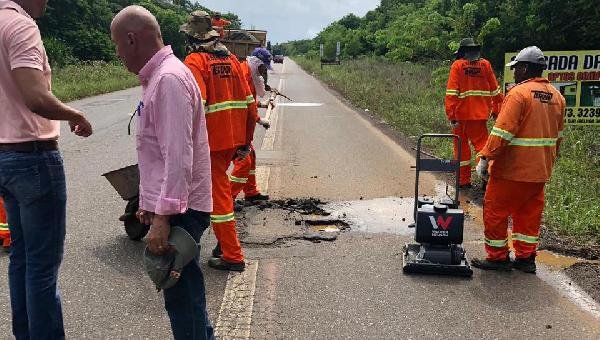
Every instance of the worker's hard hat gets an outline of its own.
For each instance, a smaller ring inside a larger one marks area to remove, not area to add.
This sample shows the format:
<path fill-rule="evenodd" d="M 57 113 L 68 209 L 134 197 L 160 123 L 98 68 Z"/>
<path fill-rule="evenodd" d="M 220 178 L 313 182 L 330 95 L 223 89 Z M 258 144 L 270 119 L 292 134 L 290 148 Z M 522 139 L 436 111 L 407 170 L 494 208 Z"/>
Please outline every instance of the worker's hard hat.
<path fill-rule="evenodd" d="M 144 252 L 144 264 L 146 271 L 158 290 L 171 288 L 177 283 L 179 279 L 184 266 L 194 259 L 198 255 L 199 251 L 198 245 L 191 235 L 187 231 L 180 227 L 172 227 L 170 232 L 169 241 L 168 241 L 171 246 L 171 251 L 162 255 L 157 255 L 149 251 L 147 247 Z"/>
<path fill-rule="evenodd" d="M 180 31 L 196 39 L 201 40 L 208 40 L 216 37 L 220 37 L 220 35 L 217 31 L 213 29 L 210 16 L 207 12 L 198 10 L 193 12 L 189 15 L 186 23 L 180 26 Z"/>
<path fill-rule="evenodd" d="M 458 50 L 454 52 L 456 53 L 454 54 L 459 54 L 460 52 L 466 48 L 479 48 L 482 46 L 480 45 L 475 43 L 473 38 L 465 38 L 460 41 Z"/>
<path fill-rule="evenodd" d="M 252 56 L 256 57 L 261 60 L 266 67 L 270 70 L 272 70 L 271 62 L 272 58 L 272 55 L 267 49 L 260 47 L 253 49 Z"/>
<path fill-rule="evenodd" d="M 515 65 L 519 62 L 525 62 L 535 64 L 543 65 L 545 66 L 547 62 L 541 49 L 535 46 L 530 46 L 521 50 L 514 59 L 510 62 L 506 64 L 507 67 L 511 67 Z"/>

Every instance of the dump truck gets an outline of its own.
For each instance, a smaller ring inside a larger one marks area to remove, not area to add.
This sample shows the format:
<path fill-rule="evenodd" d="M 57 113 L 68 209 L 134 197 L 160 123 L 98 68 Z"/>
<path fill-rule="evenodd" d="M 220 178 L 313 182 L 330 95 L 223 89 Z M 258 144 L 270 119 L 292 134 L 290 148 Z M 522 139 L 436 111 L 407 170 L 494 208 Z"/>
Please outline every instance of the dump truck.
<path fill-rule="evenodd" d="M 259 30 L 231 30 L 225 30 L 222 42 L 229 50 L 232 53 L 238 57 L 238 59 L 242 60 L 249 56 L 256 47 L 267 47 L 267 31 Z"/>

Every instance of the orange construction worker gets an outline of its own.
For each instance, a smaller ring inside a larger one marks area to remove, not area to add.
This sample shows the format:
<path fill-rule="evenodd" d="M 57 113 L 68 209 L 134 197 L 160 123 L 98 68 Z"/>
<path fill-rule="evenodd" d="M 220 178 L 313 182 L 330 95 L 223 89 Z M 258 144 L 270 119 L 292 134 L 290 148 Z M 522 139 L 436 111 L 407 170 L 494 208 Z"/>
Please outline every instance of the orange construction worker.
<path fill-rule="evenodd" d="M 245 158 L 241 160 L 234 160 L 234 168 L 230 176 L 232 195 L 234 200 L 243 189 L 245 201 L 255 201 L 268 200 L 270 196 L 259 193 L 256 183 L 256 154 L 253 146 L 251 146 L 250 154 Z M 267 69 L 272 69 L 270 64 L 272 57 L 269 51 L 264 48 L 256 48 L 248 58 L 241 64 L 245 74 L 247 81 L 258 107 L 266 108 L 270 105 L 275 105 L 270 101 L 265 104 L 261 103 L 258 98 L 264 96 L 271 88 L 266 83 Z M 270 126 L 268 120 L 264 119 L 257 115 L 256 122 L 267 130 Z"/>
<path fill-rule="evenodd" d="M 220 13 L 219 12 L 215 12 L 211 20 L 211 24 L 215 30 L 219 33 L 220 37 L 222 38 L 224 34 L 224 27 L 227 26 L 231 25 L 231 22 L 227 20 L 222 18 Z"/>
<path fill-rule="evenodd" d="M 445 105 L 446 114 L 453 127 L 453 133 L 460 137 L 461 147 L 461 154 L 458 156 L 458 146 L 456 141 L 454 147 L 455 158 L 460 159 L 460 174 L 459 185 L 464 188 L 471 186 L 471 149 L 469 143 L 470 141 L 478 153 L 485 145 L 488 136 L 487 121 L 491 115 L 496 116 L 499 111 L 503 97 L 490 62 L 481 57 L 481 49 L 480 45 L 475 44 L 472 38 L 466 38 L 461 40 L 459 49 L 455 53 L 456 61 L 452 64 L 446 90 Z"/>
<path fill-rule="evenodd" d="M 239 62 L 218 39 L 219 35 L 212 27 L 209 14 L 203 11 L 194 11 L 188 18 L 188 22 L 181 27 L 181 31 L 185 33 L 188 40 L 189 53 L 184 62 L 191 70 L 199 86 L 205 106 L 206 119 L 211 156 L 212 188 L 213 192 L 213 211 L 211 218 L 213 229 L 223 253 L 209 260 L 209 265 L 215 269 L 243 271 L 245 267 L 244 257 L 236 231 L 231 188 L 227 170 L 234 158 L 245 158 L 249 153 L 256 123 L 257 107 Z"/>
<path fill-rule="evenodd" d="M 479 154 L 481 160 L 476 169 L 480 176 L 489 178 L 484 200 L 485 249 L 488 257 L 484 260 L 473 259 L 473 265 L 481 269 L 506 270 L 513 268 L 530 273 L 535 273 L 536 269 L 535 261 L 541 218 L 544 206 L 544 185 L 549 180 L 559 150 L 564 123 L 565 98 L 541 75 L 547 63 L 541 50 L 532 45 L 520 51 L 514 60 L 508 64 L 514 71 L 514 78 L 517 85 L 508 92 L 498 117 L 485 146 Z M 512 243 L 515 250 L 515 261 L 511 263 L 509 258 L 508 235 L 508 217 L 512 217 Z"/>
<path fill-rule="evenodd" d="M 9 225 L 8 227 L 6 212 L 4 206 L 3 201 L 0 197 L 0 243 L 6 250 L 10 247 L 11 240 L 10 236 Z"/>

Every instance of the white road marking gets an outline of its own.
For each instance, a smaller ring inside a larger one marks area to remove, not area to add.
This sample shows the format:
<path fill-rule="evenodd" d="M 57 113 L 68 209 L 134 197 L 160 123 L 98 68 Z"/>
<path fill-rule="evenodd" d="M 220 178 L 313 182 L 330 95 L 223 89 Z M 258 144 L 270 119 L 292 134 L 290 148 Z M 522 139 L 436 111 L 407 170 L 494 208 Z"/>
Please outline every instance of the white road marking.
<path fill-rule="evenodd" d="M 281 107 L 285 107 L 283 106 L 290 107 L 316 107 L 323 106 L 323 103 L 309 103 L 291 102 L 285 102 L 281 103 L 276 104 Z"/>
<path fill-rule="evenodd" d="M 255 175 L 257 186 L 260 190 L 260 191 L 264 193 L 268 192 L 269 183 L 269 179 L 271 172 L 271 168 L 268 166 L 258 166 L 256 169 L 256 173 Z"/>
<path fill-rule="evenodd" d="M 261 148 L 261 150 L 268 151 L 272 151 L 274 146 L 275 138 L 277 132 L 278 120 L 278 114 L 281 110 L 277 108 L 282 104 L 278 101 L 274 109 L 269 108 L 266 113 L 265 119 L 270 121 L 270 127 L 265 134 Z M 280 78 L 279 84 L 277 88 L 279 91 L 283 91 L 284 79 Z M 284 63 L 281 73 L 284 73 L 285 67 Z"/>
<path fill-rule="evenodd" d="M 258 268 L 258 261 L 248 262 L 244 272 L 230 272 L 227 281 L 225 292 L 215 327 L 215 336 L 219 339 L 249 339 L 250 335 L 256 283 L 257 272 Z"/>
<path fill-rule="evenodd" d="M 269 119 L 271 126 L 266 132 L 263 138 L 263 141 L 261 146 L 261 150 L 266 151 L 272 151 L 274 148 L 275 136 L 276 136 L 278 120 L 278 115 L 276 110 L 274 110 Z"/>

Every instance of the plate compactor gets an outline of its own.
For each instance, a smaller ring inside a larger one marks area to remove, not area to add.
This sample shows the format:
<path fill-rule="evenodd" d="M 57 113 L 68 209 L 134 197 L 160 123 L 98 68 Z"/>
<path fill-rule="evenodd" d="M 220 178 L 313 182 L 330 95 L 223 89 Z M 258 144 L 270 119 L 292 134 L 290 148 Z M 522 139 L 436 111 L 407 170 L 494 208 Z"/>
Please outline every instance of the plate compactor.
<path fill-rule="evenodd" d="M 422 140 L 427 139 L 454 139 L 459 147 L 458 154 L 460 154 L 460 140 L 457 135 L 447 134 L 426 134 L 419 137 L 417 145 L 414 214 L 414 222 L 416 244 L 408 244 L 404 246 L 403 265 L 404 273 L 413 274 L 417 273 L 428 274 L 451 275 L 471 277 L 473 273 L 467 260 L 465 251 L 461 245 L 463 241 L 464 213 L 459 207 L 459 179 L 460 161 L 455 159 L 422 158 Z M 446 198 L 435 200 L 428 197 L 419 197 L 419 181 L 421 172 L 454 173 L 456 181 L 453 199 L 448 193 L 448 183 L 446 183 Z"/>

